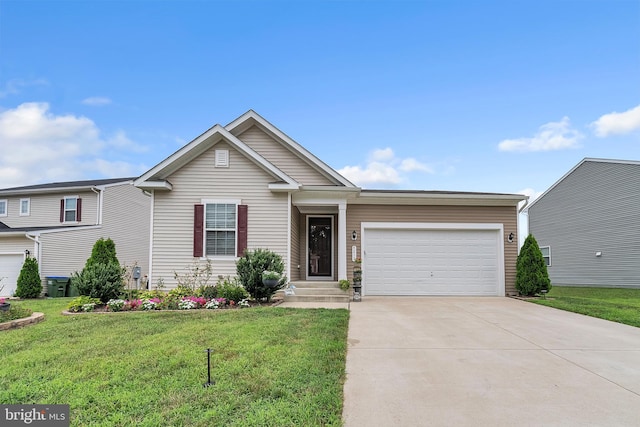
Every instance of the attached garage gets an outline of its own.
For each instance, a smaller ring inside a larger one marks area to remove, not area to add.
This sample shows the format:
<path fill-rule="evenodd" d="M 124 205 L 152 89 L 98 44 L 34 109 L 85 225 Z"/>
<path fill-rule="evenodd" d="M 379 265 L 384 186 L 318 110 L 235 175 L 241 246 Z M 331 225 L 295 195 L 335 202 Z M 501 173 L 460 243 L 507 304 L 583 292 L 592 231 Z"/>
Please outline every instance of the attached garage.
<path fill-rule="evenodd" d="M 409 223 L 363 223 L 361 228 L 363 253 L 363 295 L 412 295 L 505 296 L 503 229 L 503 224 L 481 224 Z"/>
<path fill-rule="evenodd" d="M 17 282 L 24 260 L 24 254 L 21 253 L 17 254 L 0 254 L 0 280 L 0 288 L 4 287 L 0 292 L 0 296 L 12 296 L 16 289 Z"/>

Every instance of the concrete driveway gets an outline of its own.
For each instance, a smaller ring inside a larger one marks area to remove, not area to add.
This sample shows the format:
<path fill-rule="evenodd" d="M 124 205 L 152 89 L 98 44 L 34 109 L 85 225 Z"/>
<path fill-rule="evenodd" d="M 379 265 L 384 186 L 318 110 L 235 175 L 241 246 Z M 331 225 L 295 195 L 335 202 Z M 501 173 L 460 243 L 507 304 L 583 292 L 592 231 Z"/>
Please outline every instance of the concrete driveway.
<path fill-rule="evenodd" d="M 640 329 L 508 298 L 364 297 L 362 302 L 351 303 L 343 419 L 346 426 L 640 426 Z"/>

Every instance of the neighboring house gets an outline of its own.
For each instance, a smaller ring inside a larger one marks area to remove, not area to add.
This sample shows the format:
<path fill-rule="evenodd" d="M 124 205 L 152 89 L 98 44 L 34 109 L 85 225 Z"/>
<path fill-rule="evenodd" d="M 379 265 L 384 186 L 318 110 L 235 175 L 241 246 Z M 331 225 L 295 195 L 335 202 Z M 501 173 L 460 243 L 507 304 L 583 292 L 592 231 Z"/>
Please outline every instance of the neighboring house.
<path fill-rule="evenodd" d="M 615 287 L 640 287 L 640 161 L 632 161 L 585 158 L 528 206 L 529 230 L 536 239 L 547 262 L 549 275 L 553 285 L 564 285 Z"/>
<path fill-rule="evenodd" d="M 45 278 L 51 276 L 70 276 L 72 272 L 81 270 L 90 254 L 94 243 L 101 237 L 114 239 L 119 263 L 131 266 L 136 262 L 145 275 L 148 269 L 150 197 L 132 185 L 134 178 L 121 178 L 44 184 L 4 189 L 0 190 L 0 277 L 4 278 L 0 285 L 4 287 L 2 295 L 11 295 L 15 292 L 17 279 L 26 255 L 37 258 L 44 289 L 46 290 Z"/>
<path fill-rule="evenodd" d="M 355 258 L 362 257 L 364 295 L 499 295 L 514 294 L 515 264 L 517 253 L 517 204 L 527 197 L 522 195 L 436 191 L 361 190 L 252 110 L 225 126 L 215 125 L 137 179 L 134 185 L 152 194 L 151 267 L 151 287 L 161 278 L 167 288 L 175 288 L 174 272 L 181 272 L 193 262 L 211 259 L 215 275 L 235 275 L 235 262 L 245 249 L 268 248 L 283 256 L 288 277 L 293 281 L 335 281 L 352 277 Z"/>

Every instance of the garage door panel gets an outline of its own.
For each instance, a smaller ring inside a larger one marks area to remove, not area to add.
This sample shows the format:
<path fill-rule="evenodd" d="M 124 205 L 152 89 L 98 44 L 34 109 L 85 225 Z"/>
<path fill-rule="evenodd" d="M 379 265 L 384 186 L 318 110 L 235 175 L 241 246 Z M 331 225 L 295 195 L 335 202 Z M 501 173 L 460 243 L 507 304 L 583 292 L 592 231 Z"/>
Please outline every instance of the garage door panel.
<path fill-rule="evenodd" d="M 20 254 L 0 254 L 0 280 L 0 287 L 4 286 L 0 294 L 0 296 L 12 296 L 17 287 L 17 281 L 24 259 L 24 255 Z"/>
<path fill-rule="evenodd" d="M 499 234 L 497 230 L 467 230 L 395 229 L 365 229 L 365 294 L 372 295 L 500 295 L 499 284 L 499 247 L 498 242 Z"/>

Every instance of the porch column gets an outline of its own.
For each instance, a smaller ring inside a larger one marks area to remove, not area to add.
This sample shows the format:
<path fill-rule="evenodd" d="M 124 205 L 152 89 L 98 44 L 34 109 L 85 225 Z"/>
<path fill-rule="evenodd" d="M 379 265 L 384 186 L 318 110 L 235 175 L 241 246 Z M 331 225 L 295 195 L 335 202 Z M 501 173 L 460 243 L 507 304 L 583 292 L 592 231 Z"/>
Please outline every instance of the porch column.
<path fill-rule="evenodd" d="M 338 280 L 347 279 L 347 242 L 346 238 L 347 234 L 346 225 L 346 202 L 340 202 L 338 206 L 339 211 L 338 214 Z"/>

